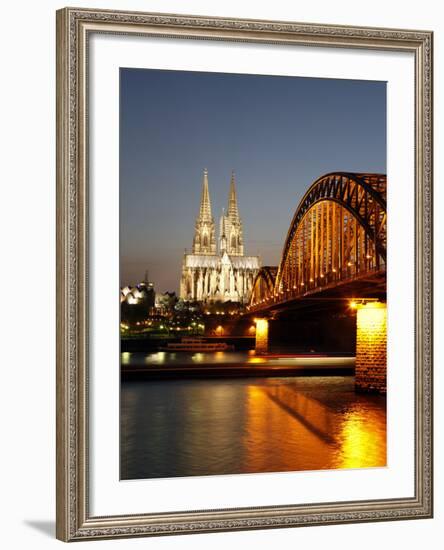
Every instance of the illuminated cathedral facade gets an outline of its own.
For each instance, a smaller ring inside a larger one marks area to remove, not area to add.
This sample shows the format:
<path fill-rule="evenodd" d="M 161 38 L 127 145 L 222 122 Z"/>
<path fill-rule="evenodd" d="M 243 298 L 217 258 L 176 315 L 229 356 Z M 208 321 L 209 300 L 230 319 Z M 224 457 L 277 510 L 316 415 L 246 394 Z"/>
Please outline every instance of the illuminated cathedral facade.
<path fill-rule="evenodd" d="M 245 256 L 244 249 L 242 222 L 239 213 L 234 172 L 231 177 L 227 212 L 223 209 L 219 224 L 219 236 L 216 242 L 216 232 L 214 219 L 212 214 L 208 180 L 208 173 L 205 168 L 203 176 L 202 191 L 199 212 L 195 225 L 195 230 L 191 255 L 185 252 L 183 260 L 180 287 L 180 297 L 186 301 L 214 302 L 219 301 L 225 302 L 229 301 L 243 303 L 248 301 L 255 277 L 260 267 L 260 259 L 256 256 Z"/>

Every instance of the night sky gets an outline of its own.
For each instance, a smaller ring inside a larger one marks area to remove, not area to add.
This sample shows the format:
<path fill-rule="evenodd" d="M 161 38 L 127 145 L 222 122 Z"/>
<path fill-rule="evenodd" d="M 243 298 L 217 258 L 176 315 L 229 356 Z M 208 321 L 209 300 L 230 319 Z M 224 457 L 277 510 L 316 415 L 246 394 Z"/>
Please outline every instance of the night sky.
<path fill-rule="evenodd" d="M 323 174 L 331 171 L 386 172 L 386 83 L 381 82 L 133 69 L 121 69 L 120 112 L 120 239 L 121 285 L 134 284 L 143 279 L 146 269 L 158 292 L 178 291 L 184 248 L 191 252 L 195 219 L 198 213 L 203 169 L 208 168 L 212 211 L 216 224 L 216 238 L 222 207 L 227 207 L 231 171 L 235 170 L 240 214 L 243 222 L 245 253 L 251 255 L 261 255 L 262 265 L 278 265 L 287 230 L 299 202 L 311 182 Z"/>

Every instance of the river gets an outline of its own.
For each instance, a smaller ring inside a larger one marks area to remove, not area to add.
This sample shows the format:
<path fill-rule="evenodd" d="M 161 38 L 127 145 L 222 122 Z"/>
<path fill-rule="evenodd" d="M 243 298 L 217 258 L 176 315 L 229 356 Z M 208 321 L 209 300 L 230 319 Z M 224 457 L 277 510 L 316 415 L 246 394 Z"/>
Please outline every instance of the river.
<path fill-rule="evenodd" d="M 123 381 L 121 388 L 121 479 L 162 478 L 168 477 L 370 467 L 382 467 L 386 465 L 386 413 L 384 396 L 355 393 L 353 376 L 298 376 L 292 377 L 148 380 Z"/>

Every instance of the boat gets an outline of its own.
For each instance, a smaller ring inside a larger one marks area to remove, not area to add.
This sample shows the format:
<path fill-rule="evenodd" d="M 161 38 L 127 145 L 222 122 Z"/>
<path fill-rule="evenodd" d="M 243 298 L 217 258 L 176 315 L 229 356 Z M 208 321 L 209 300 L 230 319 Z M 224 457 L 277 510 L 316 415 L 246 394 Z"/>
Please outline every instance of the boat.
<path fill-rule="evenodd" d="M 175 352 L 179 351 L 196 352 L 206 352 L 229 351 L 233 350 L 235 346 L 225 343 L 227 342 L 209 342 L 201 338 L 184 337 L 178 342 L 169 343 L 164 347 L 160 348 L 160 351 L 166 351 Z"/>

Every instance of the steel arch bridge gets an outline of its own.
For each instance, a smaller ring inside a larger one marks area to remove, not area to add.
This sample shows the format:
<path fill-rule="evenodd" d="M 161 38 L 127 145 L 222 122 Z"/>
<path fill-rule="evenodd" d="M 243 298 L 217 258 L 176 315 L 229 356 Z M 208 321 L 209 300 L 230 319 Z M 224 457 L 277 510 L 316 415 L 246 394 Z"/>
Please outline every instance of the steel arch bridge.
<path fill-rule="evenodd" d="M 360 278 L 385 274 L 386 252 L 386 175 L 342 172 L 336 172 L 320 176 L 308 189 L 296 210 L 286 237 L 279 267 L 263 267 L 255 278 L 248 309 L 254 311 L 321 291 L 326 288 L 330 289 Z"/>

